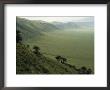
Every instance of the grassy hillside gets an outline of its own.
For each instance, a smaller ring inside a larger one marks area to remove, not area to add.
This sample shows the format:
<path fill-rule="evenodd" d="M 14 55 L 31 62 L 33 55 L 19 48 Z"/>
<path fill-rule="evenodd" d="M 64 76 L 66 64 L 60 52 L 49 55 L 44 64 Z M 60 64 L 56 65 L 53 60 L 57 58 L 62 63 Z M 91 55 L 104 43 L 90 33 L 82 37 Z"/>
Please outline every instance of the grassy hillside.
<path fill-rule="evenodd" d="M 75 74 L 78 74 L 78 71 L 77 71 L 73 68 L 67 65 L 61 63 L 56 60 L 57 61 L 54 61 L 49 58 L 42 55 L 38 56 L 34 54 L 30 48 L 23 44 L 18 43 L 17 45 L 16 43 L 16 48 L 17 52 L 16 53 L 17 57 L 16 64 L 17 65 L 16 69 L 16 73 L 19 74 L 50 74 L 48 73 L 53 74 L 73 74 L 71 73 Z"/>
<path fill-rule="evenodd" d="M 42 32 L 46 32 L 60 29 L 58 28 L 52 24 L 48 23 L 49 22 L 39 21 L 33 21 L 35 20 L 31 21 L 23 18 L 18 18 L 17 16 L 16 21 L 16 29 L 22 32 L 22 36 L 24 41 L 30 39 L 30 38 L 34 38 L 34 36 L 41 36 L 42 34 Z"/>

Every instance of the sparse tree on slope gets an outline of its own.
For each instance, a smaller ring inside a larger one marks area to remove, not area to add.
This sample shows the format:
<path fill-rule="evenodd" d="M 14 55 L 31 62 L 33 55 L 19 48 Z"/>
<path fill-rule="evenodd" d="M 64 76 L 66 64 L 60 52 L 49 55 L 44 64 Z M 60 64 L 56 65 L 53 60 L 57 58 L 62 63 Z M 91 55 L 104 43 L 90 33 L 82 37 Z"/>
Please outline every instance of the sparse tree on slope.
<path fill-rule="evenodd" d="M 56 56 L 55 59 L 56 57 L 57 61 L 60 61 L 61 60 L 61 56 Z"/>
<path fill-rule="evenodd" d="M 65 64 L 63 63 L 67 62 L 67 59 L 62 57 L 61 63 Z"/>
<path fill-rule="evenodd" d="M 54 57 L 58 60 L 56 61 L 59 61 L 63 64 L 68 61 L 67 60 L 67 59 L 60 56 L 59 56 Z"/>
<path fill-rule="evenodd" d="M 40 51 L 39 53 L 40 48 L 37 46 L 35 46 L 33 47 L 34 51 L 33 52 L 37 55 L 41 55 Z"/>

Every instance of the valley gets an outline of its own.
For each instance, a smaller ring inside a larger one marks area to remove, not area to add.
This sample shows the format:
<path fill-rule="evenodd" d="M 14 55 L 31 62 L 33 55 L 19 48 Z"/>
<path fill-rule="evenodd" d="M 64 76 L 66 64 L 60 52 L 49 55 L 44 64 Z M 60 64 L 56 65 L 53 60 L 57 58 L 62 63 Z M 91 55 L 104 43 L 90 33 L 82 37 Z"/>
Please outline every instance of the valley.
<path fill-rule="evenodd" d="M 67 58 L 68 62 L 69 63 L 73 65 L 76 65 L 78 67 L 84 66 L 94 69 L 94 60 L 93 62 L 94 56 L 94 34 L 93 30 L 88 31 L 88 30 L 83 31 L 81 30 L 76 31 L 68 30 L 62 30 L 60 31 L 59 31 L 45 32 L 38 38 L 37 36 L 33 38 L 29 39 L 26 41 L 25 42 L 25 43 L 30 45 L 32 47 L 35 45 L 39 46 L 41 50 L 40 49 L 41 53 L 42 53 L 46 56 L 52 58 L 52 60 L 56 60 L 55 57 L 55 56 L 60 55 L 66 58 Z"/>
<path fill-rule="evenodd" d="M 78 68 L 84 67 L 89 68 L 93 71 L 91 72 L 94 73 L 94 33 L 93 22 L 69 22 L 65 23 L 59 22 L 48 22 L 37 20 L 29 20 L 22 18 L 18 18 L 17 16 L 17 23 L 16 30 L 20 31 L 23 39 L 22 40 L 23 45 L 18 44 L 17 51 L 18 49 L 18 59 L 22 57 L 20 55 L 19 57 L 20 52 L 24 52 L 22 51 L 22 46 L 25 51 L 25 47 L 24 45 L 28 45 L 28 46 L 31 50 L 31 52 L 26 48 L 27 49 L 25 52 L 30 52 L 30 56 L 31 54 L 34 56 L 32 52 L 32 50 L 34 46 L 38 46 L 40 48 L 40 52 L 42 56 L 37 56 L 36 59 L 38 59 L 37 62 L 41 60 L 46 61 L 47 62 L 39 64 L 39 68 L 38 66 L 37 69 L 40 70 L 41 68 L 41 72 L 40 71 L 36 71 L 36 69 L 32 69 L 34 73 L 44 73 L 42 70 L 46 70 L 46 72 L 51 73 L 60 73 L 62 69 L 63 70 L 62 73 L 76 73 L 78 72 L 69 67 L 58 63 L 56 59 L 56 56 L 60 56 L 66 58 L 67 60 L 67 64 L 74 66 Z M 49 67 L 50 69 L 53 64 L 54 67 L 54 63 L 56 64 L 55 66 L 56 67 L 49 71 Z M 29 56 L 23 56 L 23 57 L 27 58 Z M 55 71 L 56 69 L 57 68 L 58 71 Z M 74 72 L 70 71 L 73 70 Z M 19 67 L 18 70 L 19 72 Z M 61 65 L 61 67 L 59 66 Z M 42 65 L 42 69 L 41 67 Z M 47 67 L 48 69 L 46 69 Z M 22 62 L 22 59 L 21 60 Z M 20 72 L 21 74 L 21 71 Z"/>

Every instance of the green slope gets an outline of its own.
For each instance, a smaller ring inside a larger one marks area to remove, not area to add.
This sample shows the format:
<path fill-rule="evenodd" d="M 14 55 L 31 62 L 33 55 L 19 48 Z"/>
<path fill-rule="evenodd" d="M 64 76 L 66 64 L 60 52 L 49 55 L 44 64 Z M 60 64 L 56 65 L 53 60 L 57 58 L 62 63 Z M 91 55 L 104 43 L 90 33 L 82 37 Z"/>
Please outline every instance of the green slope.
<path fill-rule="evenodd" d="M 49 58 L 42 56 L 44 55 L 39 56 L 35 55 L 30 48 L 23 44 L 18 44 L 20 43 L 16 44 L 16 52 L 17 50 L 16 55 L 17 55 L 16 66 L 17 64 L 16 69 L 16 73 L 19 74 L 73 74 L 71 73 L 76 74 L 79 72 L 77 71 L 73 68 L 65 64 L 63 64 L 59 62 L 56 60 L 57 61 L 52 60 Z"/>
<path fill-rule="evenodd" d="M 29 20 L 22 18 L 17 17 L 16 20 L 16 30 L 18 30 L 22 32 L 22 36 L 24 41 L 31 38 L 34 38 L 34 36 L 38 36 L 42 35 L 43 32 L 54 31 L 52 30 L 57 30 L 60 28 L 58 28 L 52 24 L 51 24 L 47 22 L 41 21 L 36 21 L 38 20 L 34 21 L 36 20 L 31 21 L 33 20 Z"/>

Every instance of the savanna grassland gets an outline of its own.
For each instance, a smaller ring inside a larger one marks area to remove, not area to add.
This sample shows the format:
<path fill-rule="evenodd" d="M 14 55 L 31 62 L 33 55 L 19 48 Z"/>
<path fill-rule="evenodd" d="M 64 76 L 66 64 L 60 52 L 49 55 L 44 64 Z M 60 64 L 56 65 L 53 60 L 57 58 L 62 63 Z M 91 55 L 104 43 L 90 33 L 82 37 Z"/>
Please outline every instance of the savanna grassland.
<path fill-rule="evenodd" d="M 30 58 L 29 62 L 31 63 L 30 59 L 34 57 L 33 63 L 34 61 L 34 67 L 32 63 L 32 66 L 25 66 L 28 68 L 29 72 L 24 72 L 27 70 L 21 70 L 18 68 L 23 68 L 21 64 L 19 63 L 17 70 L 18 70 L 17 74 L 29 74 L 27 73 L 33 74 L 31 73 L 38 74 L 80 74 L 80 70 L 85 67 L 85 68 L 90 70 L 91 68 L 92 72 L 90 73 L 94 73 L 94 32 L 93 28 L 85 27 L 81 27 L 81 25 L 77 26 L 77 27 L 72 25 L 75 24 L 71 22 L 72 26 L 71 28 L 66 27 L 65 29 L 63 26 L 63 28 L 57 25 L 45 22 L 39 21 L 30 21 L 25 19 L 17 18 L 17 31 L 18 29 L 21 33 L 22 38 L 24 38 L 22 41 L 22 45 L 17 43 L 17 48 L 18 52 L 16 53 L 19 53 L 17 58 L 19 58 L 18 62 L 16 63 L 18 63 L 20 59 L 21 63 L 23 58 L 29 58 Z M 57 55 L 58 56 L 60 56 L 67 59 L 65 63 L 61 63 L 56 60 Z M 37 46 L 41 49 L 39 49 L 40 55 L 33 53 L 33 47 L 36 46 Z M 25 53 L 30 53 L 29 55 L 25 56 L 22 57 L 22 55 L 24 52 L 21 48 L 25 47 Z M 28 48 L 25 46 L 28 45 Z M 30 57 L 28 56 L 31 55 Z M 85 72 L 84 74 L 86 74 Z M 20 66 L 22 67 L 19 67 Z"/>

